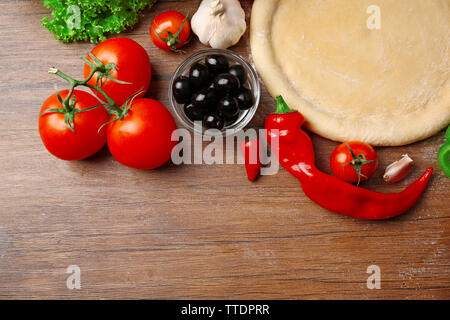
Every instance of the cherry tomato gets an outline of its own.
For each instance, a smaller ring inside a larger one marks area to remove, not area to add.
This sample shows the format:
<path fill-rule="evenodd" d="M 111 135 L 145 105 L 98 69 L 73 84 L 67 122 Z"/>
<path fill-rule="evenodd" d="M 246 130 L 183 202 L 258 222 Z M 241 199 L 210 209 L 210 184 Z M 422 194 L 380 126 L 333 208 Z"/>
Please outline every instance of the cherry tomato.
<path fill-rule="evenodd" d="M 331 156 L 330 161 L 331 169 L 335 176 L 342 180 L 352 183 L 359 183 L 360 181 L 364 181 L 371 177 L 376 171 L 378 164 L 378 157 L 373 147 L 366 143 L 354 141 L 351 142 L 343 143 L 335 148 Z"/>
<path fill-rule="evenodd" d="M 169 111 L 159 102 L 155 100 L 142 98 L 134 100 L 128 113 L 123 119 L 114 121 L 108 125 L 107 134 L 107 141 L 110 151 L 114 158 L 124 165 L 137 169 L 154 169 L 166 163 L 171 157 L 172 151 L 177 142 L 171 140 L 172 132 L 177 129 L 175 122 Z"/>
<path fill-rule="evenodd" d="M 75 133 L 68 128 L 65 122 L 65 114 L 61 113 L 51 113 L 41 114 L 48 109 L 64 109 L 59 101 L 55 93 L 47 99 L 42 106 L 39 118 L 39 129 L 41 140 L 49 152 L 60 159 L 67 160 L 80 160 L 88 157 L 92 155 L 102 148 L 106 142 L 106 130 L 104 129 L 98 132 L 100 127 L 109 120 L 109 116 L 104 107 L 99 107 L 95 109 L 74 114 L 74 129 Z M 84 91 L 74 90 L 74 95 L 76 98 L 75 109 L 81 110 L 101 104 L 94 96 Z M 64 100 L 68 94 L 68 90 L 60 91 L 60 95 Z"/>
<path fill-rule="evenodd" d="M 144 96 L 149 87 L 151 79 L 151 66 L 149 56 L 143 47 L 133 40 L 126 38 L 113 38 L 104 41 L 97 45 L 91 52 L 96 57 L 105 65 L 113 62 L 116 66 L 115 70 L 110 70 L 109 74 L 114 78 L 132 84 L 123 84 L 115 82 L 105 77 L 102 78 L 102 88 L 108 96 L 114 100 L 118 105 L 122 105 L 127 99 L 141 90 L 144 91 L 138 97 Z M 92 69 L 88 64 L 84 65 L 84 76 L 87 78 Z M 87 84 L 96 85 L 98 78 L 96 73 Z M 87 60 L 93 62 L 92 58 L 88 55 Z M 99 97 L 105 101 L 104 97 L 99 93 Z M 95 92 L 94 88 L 92 91 Z"/>
<path fill-rule="evenodd" d="M 164 12 L 155 17 L 151 24 L 150 33 L 151 38 L 154 44 L 159 48 L 166 51 L 177 51 L 177 49 L 185 45 L 189 40 L 191 32 L 190 23 L 184 15 L 174 10 Z"/>

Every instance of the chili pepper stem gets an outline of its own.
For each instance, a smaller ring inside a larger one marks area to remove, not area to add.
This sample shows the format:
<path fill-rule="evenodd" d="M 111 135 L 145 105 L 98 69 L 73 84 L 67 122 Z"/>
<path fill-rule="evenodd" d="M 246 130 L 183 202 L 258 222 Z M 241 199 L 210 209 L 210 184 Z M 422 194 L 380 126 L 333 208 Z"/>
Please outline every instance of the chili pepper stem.
<path fill-rule="evenodd" d="M 290 109 L 286 102 L 284 100 L 282 96 L 281 95 L 276 98 L 276 106 L 277 106 L 275 114 L 282 114 L 295 112 L 295 110 Z"/>

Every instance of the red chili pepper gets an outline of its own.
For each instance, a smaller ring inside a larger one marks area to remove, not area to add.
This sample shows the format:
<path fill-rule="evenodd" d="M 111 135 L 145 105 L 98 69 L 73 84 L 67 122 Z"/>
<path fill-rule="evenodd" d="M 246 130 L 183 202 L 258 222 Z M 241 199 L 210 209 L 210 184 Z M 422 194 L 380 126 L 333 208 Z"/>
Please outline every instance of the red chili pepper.
<path fill-rule="evenodd" d="M 248 180 L 254 181 L 260 173 L 261 163 L 259 153 L 259 139 L 254 139 L 252 140 L 246 140 L 241 143 L 241 150 L 245 160 L 245 166 L 247 174 Z"/>
<path fill-rule="evenodd" d="M 357 187 L 318 170 L 315 165 L 315 156 L 311 139 L 301 127 L 304 122 L 304 117 L 298 112 L 292 111 L 281 97 L 277 97 L 277 112 L 268 116 L 265 123 L 267 131 L 267 139 L 270 144 L 272 138 L 279 138 L 278 149 L 279 161 L 283 167 L 300 181 L 304 193 L 312 200 L 321 206 L 334 212 L 360 219 L 368 219 L 372 220 L 387 219 L 397 216 L 407 211 L 418 201 L 425 189 L 430 179 L 433 169 L 429 167 L 421 177 L 400 193 L 392 193 L 384 194 Z"/>

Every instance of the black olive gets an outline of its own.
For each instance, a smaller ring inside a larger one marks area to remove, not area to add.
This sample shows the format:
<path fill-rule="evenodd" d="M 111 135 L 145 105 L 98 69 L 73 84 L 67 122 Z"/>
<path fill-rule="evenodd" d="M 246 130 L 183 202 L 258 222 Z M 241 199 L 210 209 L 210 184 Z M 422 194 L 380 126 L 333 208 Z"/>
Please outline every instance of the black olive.
<path fill-rule="evenodd" d="M 213 54 L 215 55 L 210 55 L 206 56 L 205 61 L 206 65 L 211 73 L 215 75 L 222 74 L 220 73 L 225 73 L 228 71 L 229 65 L 227 58 L 225 56 L 221 55 Z"/>
<path fill-rule="evenodd" d="M 222 114 L 224 118 L 229 119 L 230 119 L 236 116 L 239 112 L 239 108 L 237 100 L 233 97 L 227 95 L 220 100 L 218 104 L 218 109 L 220 113 L 221 114 Z"/>
<path fill-rule="evenodd" d="M 249 89 L 245 88 L 241 88 L 241 89 L 237 95 L 236 98 L 238 102 L 239 108 L 239 109 L 244 110 L 246 110 L 252 107 L 254 103 L 254 99 L 253 94 Z"/>
<path fill-rule="evenodd" d="M 213 109 L 217 109 L 217 104 L 219 100 L 219 97 L 215 89 L 213 88 L 208 88 L 207 90 L 206 88 L 206 93 L 207 107 L 212 110 Z"/>
<path fill-rule="evenodd" d="M 208 108 L 218 100 L 213 101 L 211 94 L 209 94 L 207 89 L 201 89 L 200 91 L 196 92 L 193 96 L 191 101 L 194 106 L 205 110 Z"/>
<path fill-rule="evenodd" d="M 189 102 L 192 96 L 194 89 L 188 78 L 184 76 L 180 76 L 174 81 L 173 88 L 173 95 L 176 101 L 177 102 L 181 104 Z"/>
<path fill-rule="evenodd" d="M 239 80 L 236 76 L 226 73 L 218 75 L 215 79 L 214 84 L 215 91 L 216 90 L 220 96 L 224 96 L 226 94 L 231 94 L 231 95 L 235 94 L 238 90 L 240 86 L 240 84 Z"/>
<path fill-rule="evenodd" d="M 234 124 L 239 118 L 240 114 L 238 112 L 235 117 L 228 119 L 225 120 L 225 126 L 229 126 Z"/>
<path fill-rule="evenodd" d="M 198 63 L 196 63 L 191 66 L 189 73 L 189 78 L 194 87 L 198 89 L 206 87 L 210 82 L 211 81 L 211 77 L 208 69 L 204 64 Z"/>
<path fill-rule="evenodd" d="M 224 126 L 224 120 L 220 115 L 220 114 L 213 112 L 214 113 L 209 113 L 204 116 L 203 121 L 203 126 L 209 129 L 213 129 L 212 128 L 221 130 Z"/>
<path fill-rule="evenodd" d="M 230 67 L 228 72 L 233 75 L 237 77 L 240 81 L 240 84 L 243 85 L 247 80 L 247 74 L 244 68 L 240 65 L 234 65 Z"/>
<path fill-rule="evenodd" d="M 201 108 L 196 107 L 192 104 L 186 104 L 184 107 L 184 112 L 188 118 L 192 121 L 200 121 L 203 119 L 204 115 L 204 110 Z"/>

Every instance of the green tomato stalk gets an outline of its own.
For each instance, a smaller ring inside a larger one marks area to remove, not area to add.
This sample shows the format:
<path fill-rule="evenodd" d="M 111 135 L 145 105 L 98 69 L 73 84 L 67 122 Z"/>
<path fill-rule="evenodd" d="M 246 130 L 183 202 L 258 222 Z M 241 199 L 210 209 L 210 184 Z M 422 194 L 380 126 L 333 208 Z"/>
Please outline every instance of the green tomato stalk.
<path fill-rule="evenodd" d="M 102 88 L 103 84 L 103 79 L 105 78 L 118 83 L 126 85 L 131 83 L 113 78 L 109 73 L 116 68 L 115 63 L 104 64 L 96 57 L 91 53 L 88 55 L 92 58 L 93 62 L 86 59 L 82 59 L 91 67 L 91 71 L 87 78 L 83 80 L 77 80 L 64 73 L 58 69 L 53 67 L 48 70 L 49 74 L 54 74 L 67 81 L 70 87 L 69 92 L 66 98 L 63 99 L 57 90 L 56 93 L 57 97 L 63 107 L 62 109 L 49 109 L 43 112 L 41 115 L 48 113 L 65 113 L 65 123 L 70 130 L 75 133 L 74 126 L 74 117 L 76 113 L 87 112 L 102 106 L 111 106 L 107 110 L 109 114 L 115 116 L 112 120 L 104 124 L 99 130 L 99 131 L 108 123 L 121 119 L 128 114 L 131 105 L 135 97 L 142 93 L 142 90 L 141 90 L 129 98 L 124 104 L 122 108 L 115 101 L 110 98 Z M 79 86 L 83 86 L 95 90 L 96 94 L 101 93 L 108 103 L 103 103 L 93 107 L 81 110 L 75 109 L 76 97 L 73 95 L 74 89 Z M 97 75 L 97 82 L 95 86 L 88 83 L 96 73 Z"/>

